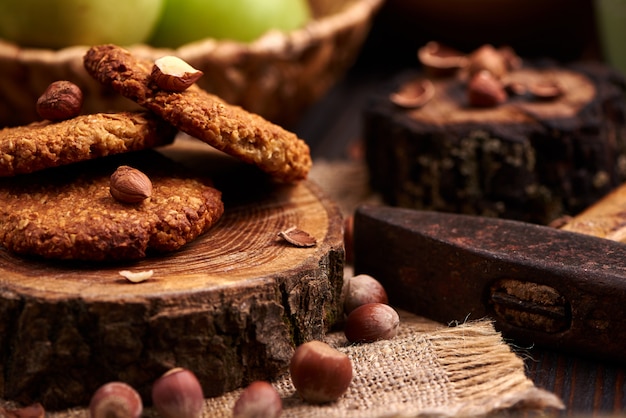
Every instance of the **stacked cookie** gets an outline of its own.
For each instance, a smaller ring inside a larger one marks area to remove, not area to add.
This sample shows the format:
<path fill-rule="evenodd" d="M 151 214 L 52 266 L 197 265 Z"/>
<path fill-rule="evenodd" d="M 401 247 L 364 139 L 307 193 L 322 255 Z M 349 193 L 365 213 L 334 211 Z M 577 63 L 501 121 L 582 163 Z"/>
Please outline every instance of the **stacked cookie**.
<path fill-rule="evenodd" d="M 145 111 L 58 117 L 71 111 L 53 100 L 48 100 L 52 113 L 41 112 L 49 119 L 27 126 L 0 129 L 0 244 L 13 253 L 55 259 L 104 260 L 130 260 L 142 258 L 153 252 L 174 251 L 203 234 L 218 222 L 224 211 L 220 191 L 214 188 L 211 180 L 199 177 L 150 148 L 171 143 L 179 130 L 248 163 L 254 164 L 277 181 L 296 182 L 305 178 L 312 164 L 308 146 L 294 134 L 238 107 L 230 105 L 194 85 L 183 85 L 187 74 L 167 73 L 153 74 L 154 63 L 131 55 L 128 51 L 112 44 L 92 47 L 84 57 L 86 71 L 97 80 L 144 107 Z M 133 184 L 135 178 L 127 174 L 116 184 L 111 184 L 112 174 L 121 166 L 127 166 L 147 176 L 148 184 Z M 141 198 L 124 199 L 116 189 L 127 187 L 123 191 Z"/>

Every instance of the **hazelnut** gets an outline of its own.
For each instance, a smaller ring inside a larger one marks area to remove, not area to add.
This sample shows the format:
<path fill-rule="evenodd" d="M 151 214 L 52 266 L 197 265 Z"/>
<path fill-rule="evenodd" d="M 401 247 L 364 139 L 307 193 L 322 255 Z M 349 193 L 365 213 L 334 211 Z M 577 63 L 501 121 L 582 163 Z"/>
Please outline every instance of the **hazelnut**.
<path fill-rule="evenodd" d="M 353 374 L 351 360 L 347 355 L 323 342 L 314 340 L 298 346 L 291 359 L 289 369 L 292 382 L 298 393 L 306 402 L 317 404 L 335 401 L 346 392 L 352 380 Z"/>
<path fill-rule="evenodd" d="M 154 407 L 163 418 L 197 418 L 201 416 L 204 404 L 204 397 L 202 388 L 194 373 L 189 370 L 182 368 L 175 368 L 170 370 L 163 375 L 153 384 L 152 391 L 152 400 Z"/>
<path fill-rule="evenodd" d="M 61 80 L 50 84 L 38 99 L 36 104 L 36 108 L 38 115 L 44 119 L 55 121 L 60 121 L 70 119 L 80 114 L 83 102 L 83 95 L 81 89 L 75 84 L 69 81 Z"/>
<path fill-rule="evenodd" d="M 381 340 L 394 338 L 397 334 L 400 322 L 398 313 L 389 305 L 381 303 L 370 303 L 358 307 L 351 312 L 346 319 L 344 331 L 346 338 L 353 343 L 367 343 Z"/>
<path fill-rule="evenodd" d="M 344 283 L 344 312 L 348 314 L 358 307 L 370 303 L 379 303 L 388 304 L 388 296 L 382 284 L 372 276 L 365 274 L 360 274 L 346 279 Z"/>
<path fill-rule="evenodd" d="M 143 410 L 143 406 L 141 398 L 137 391 L 126 383 L 120 382 L 110 382 L 101 386 L 92 396 L 89 406 L 90 416 L 93 418 L 105 418 L 109 417 L 128 418 L 139 418 Z"/>
<path fill-rule="evenodd" d="M 152 69 L 151 78 L 158 87 L 164 90 L 175 92 L 181 92 L 187 89 L 199 79 L 203 75 L 202 71 L 196 69 L 180 58 L 173 56 L 165 56 L 156 60 Z"/>
<path fill-rule="evenodd" d="M 276 389 L 269 382 L 263 381 L 255 381 L 245 388 L 235 403 L 233 409 L 233 418 L 276 418 L 280 416 L 282 412 L 282 400 Z"/>
<path fill-rule="evenodd" d="M 493 107 L 503 103 L 507 100 L 508 97 L 504 87 L 500 81 L 493 76 L 491 72 L 487 71 L 481 71 L 472 77 L 468 84 L 468 101 L 471 106 L 482 107 Z"/>
<path fill-rule="evenodd" d="M 468 70 L 470 78 L 483 71 L 489 71 L 496 79 L 500 79 L 508 72 L 509 64 L 507 56 L 497 50 L 491 45 L 487 44 L 482 46 L 470 54 L 469 59 Z"/>
<path fill-rule="evenodd" d="M 119 167 L 110 177 L 110 194 L 117 200 L 124 203 L 139 203 L 152 195 L 152 184 L 149 178 L 142 172 L 129 166 L 124 165 Z"/>

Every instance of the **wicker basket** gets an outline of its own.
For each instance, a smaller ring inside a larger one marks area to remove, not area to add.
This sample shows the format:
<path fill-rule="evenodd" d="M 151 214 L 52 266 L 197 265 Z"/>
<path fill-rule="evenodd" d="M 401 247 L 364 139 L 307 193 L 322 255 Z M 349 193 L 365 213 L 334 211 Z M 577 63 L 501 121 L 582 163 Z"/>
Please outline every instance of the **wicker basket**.
<path fill-rule="evenodd" d="M 198 83 L 203 88 L 268 119 L 286 126 L 293 123 L 341 77 L 353 63 L 369 31 L 373 17 L 385 0 L 310 0 L 315 19 L 304 27 L 287 33 L 271 31 L 250 44 L 207 39 L 185 45 L 175 50 L 157 49 L 144 45 L 134 45 L 128 48 L 135 53 L 154 58 L 164 55 L 177 55 L 205 73 Z M 88 76 L 83 67 L 82 59 L 87 47 L 78 46 L 55 50 L 21 48 L 0 39 L 0 127 L 26 124 L 39 119 L 35 109 L 36 100 L 50 82 L 65 79 L 75 82 L 82 88 L 85 96 L 84 113 L 131 109 L 135 107 L 133 103 L 103 88 Z"/>

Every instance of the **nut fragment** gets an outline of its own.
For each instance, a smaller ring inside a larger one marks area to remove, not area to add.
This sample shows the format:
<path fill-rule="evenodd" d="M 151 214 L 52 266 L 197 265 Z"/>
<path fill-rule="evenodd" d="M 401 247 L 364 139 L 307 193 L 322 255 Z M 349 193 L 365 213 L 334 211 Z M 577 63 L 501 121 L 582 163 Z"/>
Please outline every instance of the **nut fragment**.
<path fill-rule="evenodd" d="M 152 195 L 152 184 L 149 178 L 142 172 L 132 167 L 123 165 L 119 167 L 110 177 L 110 194 L 117 200 L 124 203 L 139 203 Z"/>
<path fill-rule="evenodd" d="M 245 388 L 235 403 L 233 409 L 233 418 L 278 418 L 282 412 L 282 400 L 278 392 L 269 382 L 263 381 L 255 381 Z"/>
<path fill-rule="evenodd" d="M 110 382 L 101 386 L 92 396 L 89 406 L 90 416 L 93 418 L 106 418 L 110 417 L 127 418 L 139 418 L 143 410 L 143 406 L 141 398 L 137 391 L 126 383 L 120 382 Z"/>
<path fill-rule="evenodd" d="M 501 79 L 508 71 L 509 67 L 507 55 L 506 56 L 489 44 L 487 44 L 482 46 L 470 54 L 469 58 L 468 71 L 470 78 L 483 71 L 488 71 L 497 79 Z"/>
<path fill-rule="evenodd" d="M 300 247 L 311 247 L 316 245 L 317 243 L 316 239 L 308 233 L 299 229 L 294 226 L 278 233 L 279 236 L 285 240 L 293 245 Z"/>
<path fill-rule="evenodd" d="M 400 107 L 411 109 L 412 108 L 418 108 L 423 106 L 433 98 L 435 93 L 435 88 L 433 83 L 427 79 L 416 79 L 402 85 L 399 90 L 393 92 L 390 96 L 390 101 Z"/>
<path fill-rule="evenodd" d="M 180 58 L 173 56 L 166 56 L 156 59 L 152 70 L 151 78 L 156 84 L 161 89 L 174 92 L 181 92 L 187 89 L 199 79 L 203 75 L 202 71 L 196 69 Z"/>
<path fill-rule="evenodd" d="M 368 343 L 381 340 L 394 338 L 397 334 L 400 321 L 398 313 L 389 305 L 381 303 L 370 303 L 358 307 L 349 314 L 346 320 L 344 332 L 348 341 L 355 343 Z"/>
<path fill-rule="evenodd" d="M 481 71 L 472 77 L 468 84 L 468 101 L 471 106 L 480 107 L 493 107 L 503 103 L 507 100 L 507 94 L 501 82 L 493 76 L 491 72 L 487 71 Z"/>
<path fill-rule="evenodd" d="M 152 400 L 155 408 L 163 418 L 197 418 L 201 415 L 204 403 L 204 397 L 202 388 L 194 373 L 189 370 L 182 368 L 175 368 L 170 370 L 163 375 L 153 384 L 152 391 Z"/>
<path fill-rule="evenodd" d="M 426 44 L 422 47 L 418 49 L 418 58 L 420 62 L 432 76 L 447 76 L 466 66 L 468 62 L 467 56 L 463 53 L 452 48 L 446 46 L 438 42 L 432 41 Z"/>
<path fill-rule="evenodd" d="M 532 83 L 528 86 L 528 90 L 533 97 L 540 100 L 551 100 L 555 99 L 559 97 L 563 94 L 563 90 L 560 84 L 556 82 L 550 81 L 544 81 Z"/>
<path fill-rule="evenodd" d="M 345 354 L 323 342 L 314 340 L 303 344 L 297 347 L 291 360 L 289 369 L 292 382 L 298 393 L 305 401 L 316 404 L 334 401 L 346 392 L 352 380 L 353 375 L 352 368 L 352 363 L 349 357 Z"/>
<path fill-rule="evenodd" d="M 123 270 L 118 273 L 129 281 L 133 283 L 139 283 L 147 280 L 153 276 L 154 272 L 153 270 L 142 271 L 138 272 L 134 272 L 127 270 Z"/>
<path fill-rule="evenodd" d="M 50 84 L 38 99 L 36 105 L 36 110 L 41 118 L 53 121 L 60 121 L 70 119 L 79 115 L 81 111 L 83 102 L 83 95 L 81 89 L 75 84 L 69 81 L 61 80 Z"/>

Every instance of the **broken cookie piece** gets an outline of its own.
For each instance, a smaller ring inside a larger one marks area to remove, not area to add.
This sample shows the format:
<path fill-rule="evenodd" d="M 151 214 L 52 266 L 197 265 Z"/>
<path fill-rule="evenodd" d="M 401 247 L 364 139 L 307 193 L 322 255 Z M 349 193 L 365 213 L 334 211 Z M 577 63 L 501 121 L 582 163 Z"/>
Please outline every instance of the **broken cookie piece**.
<path fill-rule="evenodd" d="M 0 176 L 11 176 L 33 172 L 47 168 L 56 167 L 109 155 L 141 150 L 171 143 L 176 135 L 177 130 L 157 116 L 147 112 L 122 112 L 84 115 L 58 122 L 42 121 L 23 126 L 0 129 Z"/>
<path fill-rule="evenodd" d="M 90 48 L 84 56 L 84 65 L 90 75 L 106 86 L 110 86 L 119 93 L 158 115 L 182 131 L 207 143 L 212 146 L 245 162 L 254 164 L 277 180 L 285 182 L 292 182 L 305 179 L 312 165 L 309 146 L 294 134 L 240 107 L 228 104 L 218 97 L 207 92 L 194 85 L 181 92 L 166 91 L 153 82 L 151 76 L 154 63 L 150 60 L 134 56 L 127 50 L 114 45 L 101 45 Z"/>

